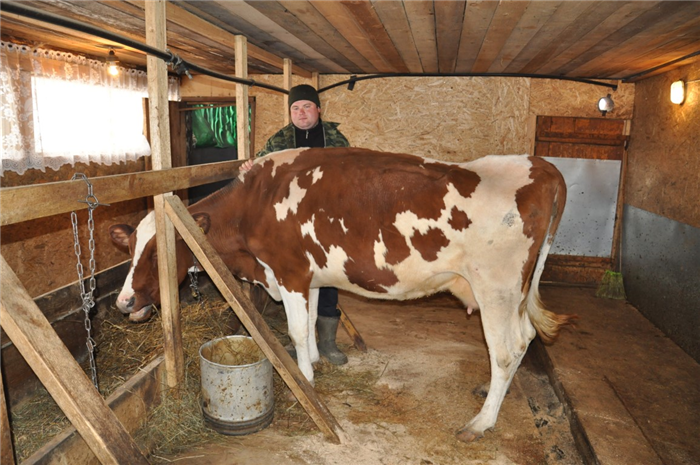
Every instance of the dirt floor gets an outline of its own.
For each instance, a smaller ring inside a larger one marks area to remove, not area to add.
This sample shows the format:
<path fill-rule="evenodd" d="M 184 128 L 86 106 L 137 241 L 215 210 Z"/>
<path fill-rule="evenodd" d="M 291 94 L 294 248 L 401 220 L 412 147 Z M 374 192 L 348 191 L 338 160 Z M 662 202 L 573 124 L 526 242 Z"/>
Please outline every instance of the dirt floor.
<path fill-rule="evenodd" d="M 481 387 L 489 381 L 489 364 L 478 313 L 469 316 L 460 304 L 450 296 L 438 296 L 408 303 L 368 301 L 351 295 L 341 295 L 341 305 L 363 336 L 369 350 L 363 353 L 350 346 L 351 341 L 343 331 L 339 331 L 340 346 L 349 354 L 349 363 L 339 369 L 322 362 L 317 367 L 317 389 L 349 438 L 346 443 L 335 445 L 327 442 L 308 418 L 299 426 L 299 418 L 306 416 L 295 403 L 277 409 L 275 421 L 267 429 L 249 436 L 229 437 L 175 455 L 150 457 L 157 463 L 220 464 L 358 464 L 555 464 L 570 465 L 583 463 L 575 448 L 563 407 L 554 394 L 545 373 L 526 360 L 518 372 L 502 407 L 496 428 L 479 441 L 469 444 L 457 441 L 454 433 L 479 411 L 484 400 Z M 267 318 L 272 326 L 284 325 L 282 312 L 277 318 Z M 285 413 L 290 409 L 298 410 L 290 419 Z M 332 382 L 334 388 L 323 387 Z"/>

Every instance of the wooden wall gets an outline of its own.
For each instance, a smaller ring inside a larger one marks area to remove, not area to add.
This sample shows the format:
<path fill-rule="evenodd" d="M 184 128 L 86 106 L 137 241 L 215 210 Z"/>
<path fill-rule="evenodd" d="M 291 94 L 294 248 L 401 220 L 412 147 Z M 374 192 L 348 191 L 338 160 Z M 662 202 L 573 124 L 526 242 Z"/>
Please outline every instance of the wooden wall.
<path fill-rule="evenodd" d="M 626 198 L 629 205 L 699 228 L 700 222 L 700 81 L 688 84 L 685 102 L 681 106 L 670 103 L 670 84 L 679 79 L 689 80 L 700 79 L 700 60 L 694 64 L 639 82 L 629 149 L 629 166 Z"/>

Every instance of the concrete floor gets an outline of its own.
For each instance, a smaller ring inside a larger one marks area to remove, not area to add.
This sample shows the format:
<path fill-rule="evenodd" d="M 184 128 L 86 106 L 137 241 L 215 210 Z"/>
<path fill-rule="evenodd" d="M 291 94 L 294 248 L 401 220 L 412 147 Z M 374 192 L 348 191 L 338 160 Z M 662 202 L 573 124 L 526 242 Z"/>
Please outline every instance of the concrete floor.
<path fill-rule="evenodd" d="M 414 302 L 375 302 L 342 294 L 340 302 L 371 348 L 366 354 L 349 347 L 349 338 L 339 331 L 340 342 L 347 350 L 351 361 L 343 369 L 350 373 L 375 370 L 379 378 L 369 397 L 351 390 L 323 398 L 351 439 L 349 443 L 337 446 L 325 442 L 319 432 L 302 435 L 289 434 L 278 421 L 256 435 L 228 439 L 176 457 L 164 457 L 162 463 L 176 461 L 195 465 L 232 463 L 319 464 L 549 464 L 572 465 L 583 463 L 620 464 L 700 464 L 700 366 L 628 304 L 622 301 L 596 298 L 593 288 L 542 286 L 543 300 L 553 312 L 579 314 L 576 327 L 564 330 L 556 343 L 547 347 L 535 340 L 504 401 L 496 427 L 477 443 L 464 444 L 454 440 L 454 432 L 479 410 L 484 400 L 473 391 L 488 380 L 488 360 L 477 313 L 469 317 L 451 297 L 439 296 Z"/>

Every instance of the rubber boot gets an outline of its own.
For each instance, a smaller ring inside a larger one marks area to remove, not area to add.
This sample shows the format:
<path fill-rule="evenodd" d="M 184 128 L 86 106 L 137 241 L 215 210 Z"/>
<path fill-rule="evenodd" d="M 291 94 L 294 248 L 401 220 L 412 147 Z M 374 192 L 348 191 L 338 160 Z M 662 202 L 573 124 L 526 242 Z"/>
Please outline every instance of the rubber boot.
<path fill-rule="evenodd" d="M 333 365 L 345 365 L 348 361 L 348 357 L 336 346 L 336 335 L 340 320 L 340 317 L 334 317 L 318 316 L 316 326 L 318 333 L 318 347 L 319 353 L 330 361 Z"/>

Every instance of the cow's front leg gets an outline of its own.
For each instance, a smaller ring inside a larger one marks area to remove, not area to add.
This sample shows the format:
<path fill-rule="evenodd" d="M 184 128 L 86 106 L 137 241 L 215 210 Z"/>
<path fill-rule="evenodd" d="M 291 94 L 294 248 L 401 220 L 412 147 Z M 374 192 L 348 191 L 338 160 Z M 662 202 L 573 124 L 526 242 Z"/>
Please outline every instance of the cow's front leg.
<path fill-rule="evenodd" d="M 318 309 L 318 302 L 320 289 L 310 289 L 309 294 L 308 319 L 308 326 L 309 330 L 308 334 L 309 348 L 310 361 L 314 363 L 320 360 L 320 355 L 318 349 L 315 329 L 316 325 Z"/>
<path fill-rule="evenodd" d="M 308 302 L 306 298 L 300 293 L 296 292 L 289 292 L 280 288 L 288 322 L 288 333 L 296 349 L 297 363 L 301 371 L 307 379 L 313 384 L 314 377 L 309 344 L 309 333 L 315 328 L 309 328 L 309 315 L 307 310 Z M 318 359 L 318 351 L 316 348 L 316 355 Z"/>

